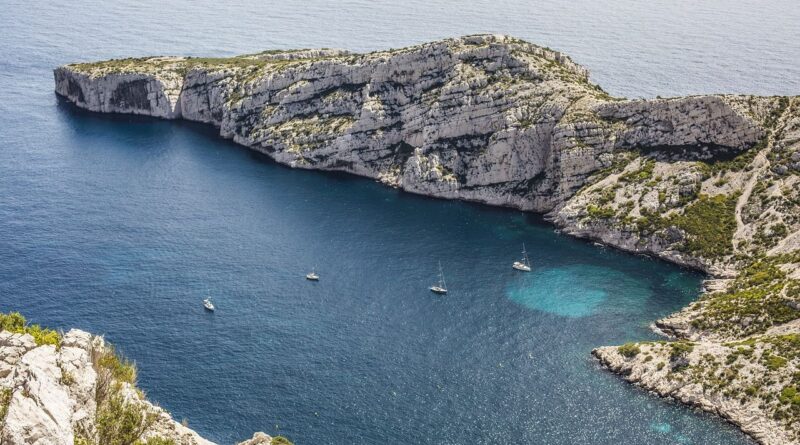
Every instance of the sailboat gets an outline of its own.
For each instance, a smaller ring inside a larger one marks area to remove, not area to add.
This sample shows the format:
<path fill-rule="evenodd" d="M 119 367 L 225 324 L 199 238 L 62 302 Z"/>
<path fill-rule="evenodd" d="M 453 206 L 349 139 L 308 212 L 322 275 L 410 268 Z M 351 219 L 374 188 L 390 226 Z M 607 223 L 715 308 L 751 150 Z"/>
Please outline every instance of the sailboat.
<path fill-rule="evenodd" d="M 319 281 L 319 275 L 315 272 L 315 268 L 312 268 L 312 271 L 306 275 L 306 279 L 312 281 Z"/>
<path fill-rule="evenodd" d="M 447 292 L 446 284 L 441 264 L 439 261 L 439 280 L 438 284 L 431 286 L 430 289 L 433 292 L 439 294 L 446 294 Z"/>
<path fill-rule="evenodd" d="M 521 261 L 517 261 L 513 263 L 512 267 L 517 270 L 525 272 L 530 272 L 531 270 L 530 261 L 527 254 L 524 243 L 523 244 L 523 248 L 522 253 L 523 257 Z"/>
<path fill-rule="evenodd" d="M 205 298 L 203 301 L 203 305 L 206 310 L 212 312 L 216 311 L 215 310 L 215 308 L 213 304 L 210 299 L 211 298 Z"/>

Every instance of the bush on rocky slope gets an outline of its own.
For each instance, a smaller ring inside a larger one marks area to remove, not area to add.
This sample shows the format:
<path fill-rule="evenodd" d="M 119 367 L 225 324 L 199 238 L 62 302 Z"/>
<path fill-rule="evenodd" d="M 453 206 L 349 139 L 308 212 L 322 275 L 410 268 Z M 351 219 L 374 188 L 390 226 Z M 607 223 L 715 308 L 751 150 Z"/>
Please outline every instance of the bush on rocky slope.
<path fill-rule="evenodd" d="M 174 439 L 159 436 L 152 428 L 162 412 L 148 402 L 136 387 L 136 370 L 134 364 L 125 359 L 101 339 L 81 332 L 77 337 L 72 332 L 63 336 L 55 331 L 28 323 L 20 313 L 13 312 L 6 314 L 0 313 L 0 331 L 4 331 L 3 352 L 8 352 L 9 357 L 0 356 L 0 360 L 6 366 L 14 366 L 20 363 L 26 370 L 16 376 L 12 367 L 7 381 L 0 382 L 0 443 L 27 442 L 46 433 L 55 434 L 53 427 L 42 426 L 50 422 L 37 418 L 41 414 L 52 419 L 69 419 L 71 404 L 57 402 L 70 395 L 83 401 L 85 413 L 72 426 L 64 425 L 73 431 L 75 445 L 174 445 Z M 45 400 L 29 386 L 31 382 L 16 380 L 31 375 L 37 375 L 36 390 L 55 394 L 52 400 Z M 59 443 L 67 434 L 45 438 L 46 443 Z M 6 421 L 13 410 L 14 425 L 6 432 Z M 94 395 L 94 404 L 86 404 L 85 399 Z M 21 357 L 29 353 L 32 358 L 24 362 Z M 94 373 L 86 372 L 90 367 Z"/>
<path fill-rule="evenodd" d="M 18 312 L 13 312 L 6 314 L 0 313 L 0 331 L 8 331 L 14 333 L 26 333 L 32 335 L 37 345 L 43 345 L 48 344 L 57 346 L 60 342 L 60 337 L 59 333 L 53 330 L 40 327 L 38 324 L 29 324 L 25 318 Z"/>
<path fill-rule="evenodd" d="M 780 266 L 800 261 L 800 254 L 761 258 L 753 262 L 741 272 L 739 276 L 722 292 L 706 294 L 700 302 L 700 308 L 692 315 L 691 326 L 701 331 L 712 330 L 718 334 L 736 337 L 741 337 L 765 332 L 769 327 L 791 321 L 800 318 L 800 313 L 784 295 L 791 295 L 792 290 L 798 285 L 798 281 L 790 279 Z"/>

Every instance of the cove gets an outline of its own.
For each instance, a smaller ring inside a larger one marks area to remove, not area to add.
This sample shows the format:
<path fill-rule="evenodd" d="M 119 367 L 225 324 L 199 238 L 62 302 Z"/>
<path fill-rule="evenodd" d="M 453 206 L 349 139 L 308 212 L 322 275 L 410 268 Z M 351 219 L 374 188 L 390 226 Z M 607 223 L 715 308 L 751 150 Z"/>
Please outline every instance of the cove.
<path fill-rule="evenodd" d="M 56 327 L 77 327 L 104 334 L 140 366 L 140 384 L 151 397 L 209 439 L 228 444 L 258 429 L 289 435 L 297 443 L 655 443 L 750 443 L 738 431 L 723 422 L 640 392 L 599 369 L 588 353 L 595 346 L 656 337 L 647 329 L 652 320 L 678 309 L 696 297 L 702 276 L 664 263 L 604 249 L 558 235 L 536 215 L 478 205 L 419 197 L 352 176 L 289 169 L 214 136 L 216 130 L 192 123 L 89 114 L 60 103 L 53 121 L 42 133 L 54 142 L 46 149 L 34 147 L 2 154 L 4 199 L 0 202 L 2 253 L 0 264 L 0 309 L 15 308 L 37 322 Z M 510 269 L 524 241 L 531 255 L 535 271 L 525 275 Z M 428 292 L 441 260 L 451 292 L 444 299 Z M 199 302 L 207 294 L 214 298 L 218 312 L 207 315 Z M 308 283 L 303 276 L 314 265 L 322 278 L 319 283 Z"/>

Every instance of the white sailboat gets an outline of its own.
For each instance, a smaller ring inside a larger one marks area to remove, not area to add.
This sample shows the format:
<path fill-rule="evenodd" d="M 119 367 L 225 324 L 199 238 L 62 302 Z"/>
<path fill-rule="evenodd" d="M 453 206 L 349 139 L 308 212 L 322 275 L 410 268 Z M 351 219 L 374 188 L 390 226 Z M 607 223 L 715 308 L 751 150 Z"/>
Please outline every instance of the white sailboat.
<path fill-rule="evenodd" d="M 429 288 L 432 292 L 443 295 L 447 293 L 447 289 L 441 264 L 439 261 L 439 280 L 438 284 L 434 285 Z"/>
<path fill-rule="evenodd" d="M 212 312 L 216 311 L 215 310 L 215 307 L 211 301 L 210 298 L 205 298 L 203 301 L 203 305 L 206 310 Z"/>
<path fill-rule="evenodd" d="M 306 275 L 306 279 L 312 281 L 319 281 L 319 275 L 315 272 L 315 268 L 312 268 L 312 271 L 307 274 Z"/>
<path fill-rule="evenodd" d="M 523 248 L 522 253 L 523 257 L 521 261 L 515 261 L 512 266 L 514 269 L 525 272 L 530 272 L 531 268 L 530 261 L 527 254 L 524 243 L 523 244 Z"/>

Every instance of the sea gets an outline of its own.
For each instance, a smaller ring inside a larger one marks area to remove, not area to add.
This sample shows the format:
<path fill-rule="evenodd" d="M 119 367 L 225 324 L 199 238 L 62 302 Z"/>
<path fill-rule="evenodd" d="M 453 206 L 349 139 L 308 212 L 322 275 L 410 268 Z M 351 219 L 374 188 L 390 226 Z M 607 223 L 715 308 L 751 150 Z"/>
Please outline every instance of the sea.
<path fill-rule="evenodd" d="M 800 94 L 800 8 L 794 0 L 690 0 L 460 1 L 449 0 L 237 1 L 78 0 L 70 2 L 0 0 L 0 311 L 21 311 L 30 321 L 58 329 L 78 328 L 101 334 L 138 365 L 140 386 L 150 398 L 211 441 L 232 445 L 259 430 L 288 437 L 296 444 L 751 444 L 751 440 L 723 420 L 649 394 L 602 370 L 589 353 L 595 347 L 656 338 L 650 323 L 697 299 L 703 275 L 649 258 L 631 255 L 560 235 L 540 215 L 412 195 L 346 174 L 293 170 L 218 137 L 215 128 L 193 123 L 96 114 L 78 110 L 54 95 L 52 68 L 71 62 L 149 55 L 227 56 L 270 49 L 330 47 L 369 52 L 480 32 L 508 34 L 562 51 L 590 69 L 593 79 L 613 95 L 635 98 L 710 93 Z M 525 243 L 534 271 L 524 274 L 511 268 Z M 429 292 L 441 264 L 449 291 L 445 297 Z M 218 308 L 212 315 L 201 305 L 210 296 Z M 303 276 L 314 268 L 321 281 L 309 282 Z"/>

